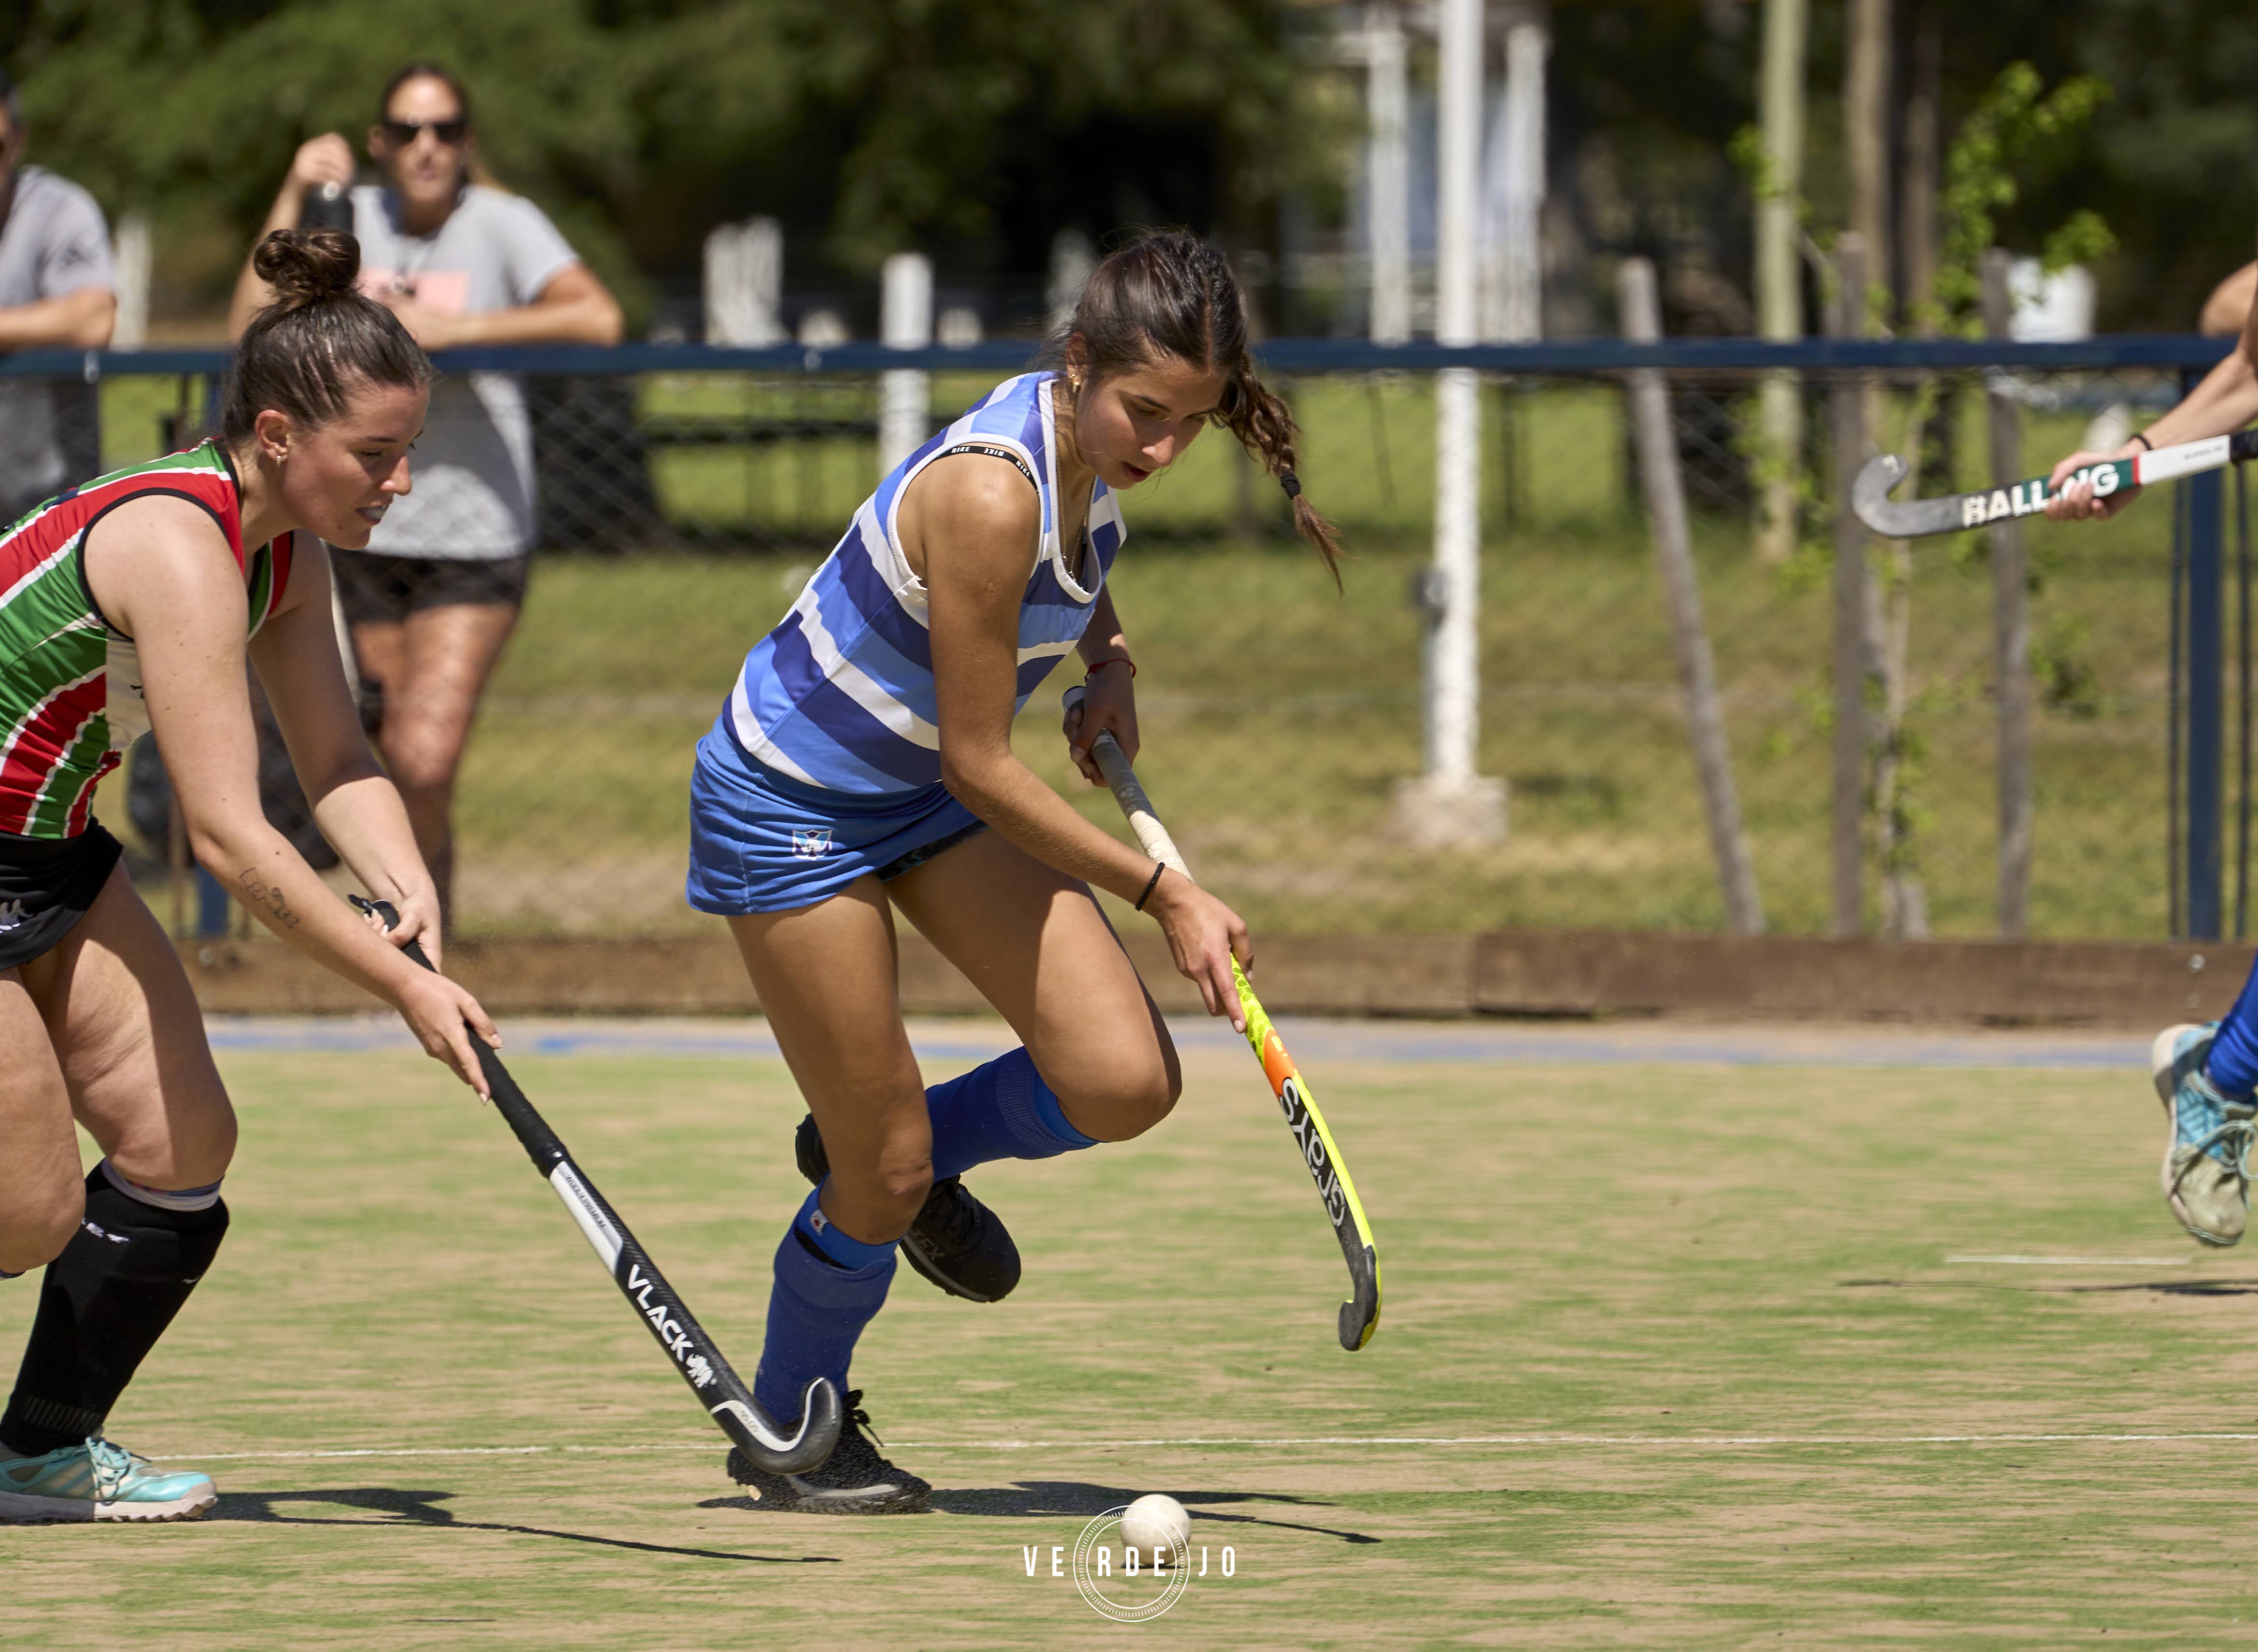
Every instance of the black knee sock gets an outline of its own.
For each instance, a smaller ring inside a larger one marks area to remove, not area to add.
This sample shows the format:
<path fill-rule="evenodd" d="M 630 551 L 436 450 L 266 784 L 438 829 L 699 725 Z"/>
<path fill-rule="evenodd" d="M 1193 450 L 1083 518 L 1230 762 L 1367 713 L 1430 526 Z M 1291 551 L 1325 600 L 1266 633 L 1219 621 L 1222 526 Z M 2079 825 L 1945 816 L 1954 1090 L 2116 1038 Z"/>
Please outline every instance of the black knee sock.
<path fill-rule="evenodd" d="M 179 1210 L 148 1203 L 122 1190 L 98 1165 L 87 1179 L 84 1222 L 62 1251 L 46 1269 L 36 1317 L 12 1396 L 0 1421 L 0 1441 L 22 1456 L 41 1455 L 98 1434 L 112 1406 L 212 1262 L 229 1223 L 226 1205 L 216 1198 L 207 1209 Z"/>

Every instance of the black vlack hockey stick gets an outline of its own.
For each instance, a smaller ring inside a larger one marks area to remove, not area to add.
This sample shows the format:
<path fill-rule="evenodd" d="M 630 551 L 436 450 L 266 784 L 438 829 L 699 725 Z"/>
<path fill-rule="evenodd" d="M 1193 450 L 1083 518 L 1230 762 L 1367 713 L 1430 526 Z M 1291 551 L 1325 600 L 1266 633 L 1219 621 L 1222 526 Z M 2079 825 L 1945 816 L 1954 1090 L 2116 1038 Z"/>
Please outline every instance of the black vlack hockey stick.
<path fill-rule="evenodd" d="M 578 1167 L 562 1142 L 529 1100 L 494 1053 L 473 1032 L 471 1039 L 497 1109 L 637 1314 L 720 1429 L 757 1467 L 774 1474 L 802 1473 L 822 1464 L 836 1443 L 842 1418 L 840 1396 L 829 1379 L 819 1378 L 807 1385 L 797 1430 L 785 1434 L 766 1414 L 610 1205 Z M 389 929 L 398 921 L 392 905 L 352 896 L 353 905 L 378 916 Z M 402 949 L 408 959 L 428 969 L 433 967 L 419 945 L 412 940 Z"/>
<path fill-rule="evenodd" d="M 1852 491 L 1852 507 L 1862 522 L 1883 537 L 1903 539 L 1962 531 L 2040 512 L 2058 492 L 2049 493 L 2048 477 L 2030 478 L 2008 486 L 1902 502 L 1892 502 L 1886 495 L 1907 473 L 1905 461 L 1892 453 L 1870 459 L 1857 476 Z M 2073 472 L 2069 481 L 2091 480 L 2098 498 L 2126 489 L 2207 471 L 2258 457 L 2258 430 L 2247 430 L 2141 452 L 2130 457 L 2103 461 Z"/>

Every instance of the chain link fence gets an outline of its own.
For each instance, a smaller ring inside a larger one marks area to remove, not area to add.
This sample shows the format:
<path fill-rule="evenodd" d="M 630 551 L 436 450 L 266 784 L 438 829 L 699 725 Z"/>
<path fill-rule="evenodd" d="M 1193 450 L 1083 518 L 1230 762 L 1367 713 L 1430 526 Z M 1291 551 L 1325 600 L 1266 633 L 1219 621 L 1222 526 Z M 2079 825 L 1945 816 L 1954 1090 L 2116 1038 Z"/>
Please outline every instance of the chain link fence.
<path fill-rule="evenodd" d="M 1373 369 L 1329 345 L 1271 372 L 1302 420 L 1303 482 L 1352 547 L 1345 598 L 1289 533 L 1283 500 L 1219 432 L 1123 501 L 1130 531 L 1113 592 L 1140 666 L 1141 774 L 1200 874 L 1263 932 L 1720 929 L 1724 913 L 1619 374 L 1578 364 L 1484 376 L 1479 772 L 1509 783 L 1508 831 L 1498 840 L 1418 847 L 1396 793 L 1422 768 L 1422 572 L 1431 554 L 1436 460 L 1431 364 Z M 682 898 L 692 755 L 750 645 L 781 616 L 877 477 L 877 373 L 687 348 L 576 356 L 570 372 L 521 372 L 536 542 L 524 613 L 484 700 L 456 789 L 457 925 L 467 935 L 655 935 L 706 929 Z M 1924 494 L 1991 483 L 1986 388 L 2011 395 L 2026 476 L 2080 445 L 2112 444 L 2180 394 L 2180 372 L 2159 344 L 2145 366 L 1892 366 L 1853 378 L 1822 362 L 1799 369 L 1806 415 L 1801 453 L 1765 452 L 1756 435 L 1757 369 L 1661 353 L 1735 779 L 1769 930 L 1830 931 L 1836 457 L 1829 398 L 1854 382 L 1868 413 L 1869 450 L 1920 450 Z M 2157 938 L 2182 926 L 2180 634 L 2185 514 L 2160 499 L 2099 529 L 2027 520 L 2034 805 L 2028 931 L 2039 936 Z M 1991 571 L 1982 534 L 1866 548 L 1880 662 L 1868 701 L 1888 746 L 1886 798 L 1866 772 L 1865 931 L 1978 937 L 1998 932 L 1997 696 Z M 216 359 L 109 357 L 71 401 L 100 426 L 73 439 L 111 466 L 151 457 L 194 435 Z M 1072 775 L 1055 731 L 1063 672 L 1031 702 L 1015 743 L 1036 770 L 1117 831 L 1111 802 Z M 165 812 L 134 762 L 130 836 L 159 911 L 196 921 L 168 866 Z M 2245 815 L 2247 666 L 2227 677 L 2226 905 L 2240 931 L 2235 826 Z M 1793 475 L 1804 503 L 1797 551 L 1764 563 L 1750 521 L 1765 478 Z M 1017 365 L 997 347 L 927 381 L 934 429 Z"/>

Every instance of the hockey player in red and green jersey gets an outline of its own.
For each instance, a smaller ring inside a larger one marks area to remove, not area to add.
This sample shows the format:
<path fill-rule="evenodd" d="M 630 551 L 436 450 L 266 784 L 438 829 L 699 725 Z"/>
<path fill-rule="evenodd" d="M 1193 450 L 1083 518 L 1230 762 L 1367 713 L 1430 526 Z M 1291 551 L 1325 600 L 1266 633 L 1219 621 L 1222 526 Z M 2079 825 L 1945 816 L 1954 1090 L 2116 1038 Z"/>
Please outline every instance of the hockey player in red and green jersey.
<path fill-rule="evenodd" d="M 178 956 L 119 866 L 119 847 L 93 814 L 97 786 L 138 731 L 154 728 L 196 859 L 286 941 L 395 1006 L 427 1049 L 483 1091 L 465 1021 L 500 1042 L 475 1000 L 398 950 L 411 937 L 437 954 L 440 913 L 401 801 L 369 754 L 337 652 L 323 543 L 364 545 L 390 501 L 410 488 L 407 451 L 423 422 L 431 367 L 396 319 L 353 287 L 359 254 L 350 238 L 321 231 L 271 236 L 259 257 L 279 297 L 245 336 L 226 392 L 218 436 L 195 450 L 88 483 L 42 505 L 0 536 L 0 1278 L 44 1268 L 31 1336 L 0 1421 L 0 1521 L 162 1521 L 197 1516 L 217 1499 L 207 1475 L 160 1470 L 105 1437 L 110 1409 L 214 1258 L 229 1221 L 220 1191 L 237 1129 Z M 402 915 L 389 938 L 351 914 L 261 812 L 245 659 L 257 669 L 321 829 L 360 879 Z M 74 1124 L 91 1136 L 104 1157 L 82 1175 Z"/>

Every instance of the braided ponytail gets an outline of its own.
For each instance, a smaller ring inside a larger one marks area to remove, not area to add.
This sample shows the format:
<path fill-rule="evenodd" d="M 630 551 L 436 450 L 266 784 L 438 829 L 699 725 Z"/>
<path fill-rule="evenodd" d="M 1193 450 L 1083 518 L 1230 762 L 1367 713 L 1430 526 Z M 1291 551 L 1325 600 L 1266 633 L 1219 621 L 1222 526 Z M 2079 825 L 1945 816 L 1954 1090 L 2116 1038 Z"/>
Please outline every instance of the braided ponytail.
<path fill-rule="evenodd" d="M 1249 356 L 1241 355 L 1216 417 L 1280 484 L 1289 500 L 1296 531 L 1320 553 L 1339 591 L 1343 586 L 1338 564 L 1340 551 L 1336 528 L 1303 497 L 1296 469 L 1296 441 L 1298 428 L 1285 403 L 1260 381 Z"/>
<path fill-rule="evenodd" d="M 1095 268 L 1069 319 L 1051 339 L 1045 358 L 1057 364 L 1075 355 L 1094 379 L 1144 366 L 1159 354 L 1226 375 L 1225 390 L 1211 421 L 1226 429 L 1282 487 L 1291 503 L 1296 531 L 1318 551 L 1339 588 L 1338 532 L 1303 496 L 1296 468 L 1297 428 L 1285 403 L 1261 384 L 1252 362 L 1243 296 L 1227 261 L 1213 245 L 1185 230 L 1160 230 L 1147 233 L 1109 256 Z"/>

